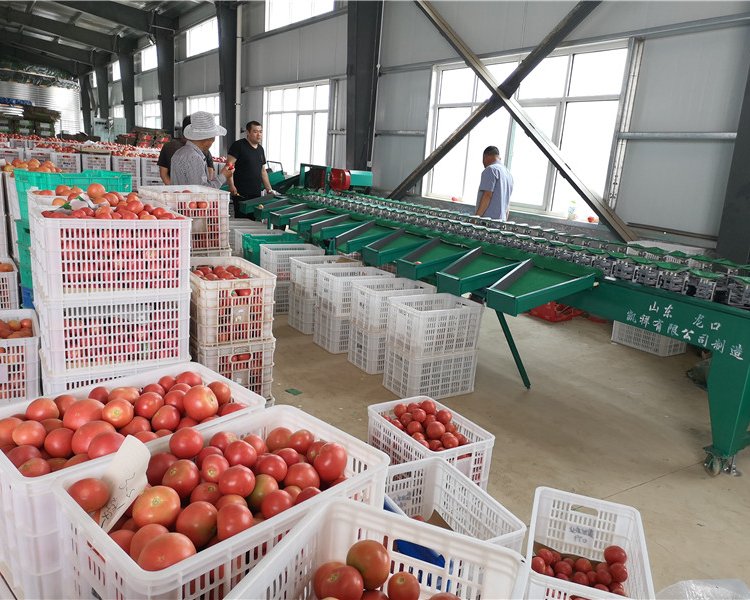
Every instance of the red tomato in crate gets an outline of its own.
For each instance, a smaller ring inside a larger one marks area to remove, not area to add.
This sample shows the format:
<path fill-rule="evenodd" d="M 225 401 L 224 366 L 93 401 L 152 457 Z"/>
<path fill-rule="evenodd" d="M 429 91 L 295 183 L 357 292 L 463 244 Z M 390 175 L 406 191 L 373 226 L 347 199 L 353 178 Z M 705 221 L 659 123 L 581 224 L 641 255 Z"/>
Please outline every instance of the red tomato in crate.
<path fill-rule="evenodd" d="M 203 439 L 200 433 L 194 429 L 188 427 L 176 431 L 171 437 L 169 441 L 169 447 L 172 454 L 179 458 L 191 458 L 197 455 L 203 449 Z"/>
<path fill-rule="evenodd" d="M 113 431 L 99 434 L 92 439 L 89 445 L 87 452 L 91 459 L 97 458 L 117 452 L 125 440 L 125 436 L 119 433 Z"/>
<path fill-rule="evenodd" d="M 368 590 L 373 590 L 379 588 L 386 580 L 390 572 L 390 559 L 388 551 L 383 544 L 374 540 L 360 540 L 351 546 L 348 551 L 346 558 L 346 564 L 355 568 L 359 571 L 363 578 L 364 588 Z"/>
<path fill-rule="evenodd" d="M 183 534 L 170 532 L 172 533 L 165 533 L 148 542 L 141 551 L 138 560 L 138 565 L 145 570 L 150 571 L 162 570 L 196 554 L 196 549 L 192 542 Z"/>
<path fill-rule="evenodd" d="M 135 414 L 133 405 L 125 399 L 117 399 L 107 403 L 102 410 L 102 420 L 106 421 L 118 429 L 124 427 L 131 422 Z"/>
<path fill-rule="evenodd" d="M 266 474 L 272 476 L 278 483 L 284 480 L 288 472 L 288 468 L 286 463 L 282 457 L 274 454 L 266 454 L 259 457 L 255 465 L 254 470 L 256 474 Z"/>
<path fill-rule="evenodd" d="M 415 576 L 409 573 L 402 571 L 394 574 L 389 580 L 387 587 L 387 593 L 390 600 L 419 600 L 420 588 L 419 583 Z"/>
<path fill-rule="evenodd" d="M 230 466 L 239 464 L 251 468 L 254 466 L 257 460 L 257 453 L 254 447 L 245 441 L 241 440 L 236 440 L 228 445 L 224 451 L 224 455 Z"/>
<path fill-rule="evenodd" d="M 53 400 L 48 398 L 37 398 L 30 403 L 27 407 L 25 413 L 26 418 L 40 422 L 52 418 L 59 418 L 60 414 L 60 410 Z"/>
<path fill-rule="evenodd" d="M 19 446 L 27 445 L 39 448 L 43 446 L 47 433 L 44 426 L 39 421 L 24 421 L 17 425 L 12 434 L 12 442 Z"/>
<path fill-rule="evenodd" d="M 318 598 L 324 598 L 320 587 L 323 580 L 327 579 L 331 572 L 340 567 L 346 566 L 344 563 L 336 561 L 332 561 L 323 564 L 319 567 L 316 570 L 313 577 L 313 590 Z"/>
<path fill-rule="evenodd" d="M 200 422 L 200 421 L 217 414 L 219 407 L 219 403 L 213 391 L 207 386 L 197 385 L 186 392 L 185 396 L 182 398 L 185 412 L 188 416 Z"/>
<path fill-rule="evenodd" d="M 283 481 L 285 486 L 298 486 L 303 490 L 309 487 L 320 488 L 320 478 L 314 467 L 308 463 L 298 463 L 293 465 L 289 466 L 286 476 Z"/>
<path fill-rule="evenodd" d="M 264 518 L 268 519 L 292 507 L 294 503 L 292 496 L 284 490 L 275 490 L 266 495 L 261 503 L 261 512 Z"/>
<path fill-rule="evenodd" d="M 220 508 L 217 515 L 217 537 L 220 542 L 251 527 L 254 523 L 253 515 L 248 508 L 237 503 L 232 503 Z"/>
<path fill-rule="evenodd" d="M 219 489 L 222 494 L 237 494 L 244 497 L 250 495 L 253 491 L 256 484 L 255 476 L 251 470 L 246 467 L 240 465 L 236 465 L 223 472 L 220 476 L 218 481 Z"/>
<path fill-rule="evenodd" d="M 218 511 L 214 505 L 205 501 L 197 501 L 190 504 L 182 510 L 175 524 L 175 530 L 180 533 L 186 536 L 192 541 L 196 548 L 200 548 L 206 545 L 217 534 L 217 521 Z"/>
<path fill-rule="evenodd" d="M 190 498 L 190 503 L 201 501 L 205 501 L 210 503 L 216 505 L 220 498 L 222 498 L 221 492 L 219 491 L 218 484 L 209 482 L 202 482 L 192 491 Z"/>
<path fill-rule="evenodd" d="M 322 481 L 330 482 L 342 476 L 348 463 L 348 458 L 346 450 L 338 443 L 327 443 L 321 447 L 319 453 L 315 458 L 313 464 Z"/>
<path fill-rule="evenodd" d="M 143 491 L 134 502 L 132 509 L 133 519 L 139 527 L 152 523 L 156 523 L 169 527 L 174 523 L 180 511 L 180 498 L 177 492 L 168 486 L 158 485 Z"/>
<path fill-rule="evenodd" d="M 91 399 L 78 400 L 70 404 L 65 411 L 63 417 L 63 425 L 68 428 L 74 431 L 81 427 L 88 422 L 100 420 L 104 406 L 101 402 Z"/>
<path fill-rule="evenodd" d="M 278 427 L 270 431 L 266 439 L 266 444 L 269 451 L 272 452 L 278 449 L 288 447 L 292 433 L 288 428 L 282 427 Z"/>
<path fill-rule="evenodd" d="M 187 499 L 198 484 L 199 484 L 201 479 L 200 472 L 194 462 L 186 459 L 180 459 L 171 465 L 164 474 L 161 484 L 169 487 L 176 491 L 179 495 L 180 499 Z"/>
<path fill-rule="evenodd" d="M 87 513 L 101 509 L 110 500 L 110 491 L 106 483 L 99 479 L 93 478 L 84 478 L 74 483 L 68 487 L 67 492 Z"/>
<path fill-rule="evenodd" d="M 220 477 L 230 466 L 230 464 L 224 456 L 218 455 L 209 455 L 204 458 L 200 471 L 203 481 L 214 483 L 218 482 Z"/>
<path fill-rule="evenodd" d="M 278 481 L 269 475 L 264 474 L 260 474 L 256 477 L 254 487 L 247 500 L 251 508 L 256 511 L 260 510 L 263 498 L 269 493 L 279 489 Z"/>
<path fill-rule="evenodd" d="M 71 445 L 72 451 L 76 454 L 88 453 L 89 446 L 95 437 L 102 433 L 116 432 L 113 426 L 105 421 L 91 421 L 84 424 L 75 431 L 71 439 Z"/>
<path fill-rule="evenodd" d="M 355 568 L 348 566 L 334 568 L 327 577 L 320 582 L 320 598 L 332 597 L 338 600 L 360 600 L 363 589 L 363 580 L 361 574 Z"/>
<path fill-rule="evenodd" d="M 146 473 L 148 482 L 152 486 L 160 484 L 166 472 L 171 465 L 177 462 L 178 458 L 172 454 L 164 452 L 153 454 L 150 458 Z"/>

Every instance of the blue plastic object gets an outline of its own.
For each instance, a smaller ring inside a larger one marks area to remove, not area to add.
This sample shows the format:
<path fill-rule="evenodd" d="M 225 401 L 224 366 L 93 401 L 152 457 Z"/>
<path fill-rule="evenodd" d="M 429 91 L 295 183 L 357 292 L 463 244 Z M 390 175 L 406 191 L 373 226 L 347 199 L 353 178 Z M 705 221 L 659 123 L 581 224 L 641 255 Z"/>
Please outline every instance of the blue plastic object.
<path fill-rule="evenodd" d="M 21 287 L 22 305 L 23 308 L 34 309 L 34 300 L 33 289 L 24 287 Z"/>

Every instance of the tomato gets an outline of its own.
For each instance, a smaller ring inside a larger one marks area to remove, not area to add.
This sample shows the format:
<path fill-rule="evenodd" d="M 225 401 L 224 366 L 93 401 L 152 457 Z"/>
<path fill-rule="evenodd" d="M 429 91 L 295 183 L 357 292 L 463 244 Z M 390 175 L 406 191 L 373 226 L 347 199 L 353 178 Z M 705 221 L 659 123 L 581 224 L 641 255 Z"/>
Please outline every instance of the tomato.
<path fill-rule="evenodd" d="M 164 533 L 153 539 L 146 544 L 141 551 L 138 560 L 138 565 L 145 570 L 150 571 L 162 570 L 196 554 L 196 548 L 187 536 L 179 533 Z"/>
<path fill-rule="evenodd" d="M 177 408 L 168 405 L 164 405 L 154 414 L 151 420 L 151 426 L 155 429 L 165 429 L 171 432 L 175 430 L 179 423 L 181 416 Z"/>
<path fill-rule="evenodd" d="M 322 440 L 314 441 L 310 446 L 306 455 L 307 460 L 312 464 L 319 453 L 321 448 L 328 442 Z"/>
<path fill-rule="evenodd" d="M 419 583 L 415 576 L 407 572 L 401 571 L 393 575 L 388 582 L 387 589 L 387 593 L 390 600 L 419 600 L 420 588 Z"/>
<path fill-rule="evenodd" d="M 58 457 L 60 458 L 51 458 L 47 460 L 50 468 L 50 472 L 55 472 L 65 468 L 67 462 L 67 458 Z"/>
<path fill-rule="evenodd" d="M 420 408 L 428 415 L 432 414 L 436 414 L 437 410 L 436 405 L 434 401 L 430 399 L 426 399 L 419 403 Z"/>
<path fill-rule="evenodd" d="M 411 421 L 406 428 L 407 433 L 413 436 L 418 433 L 424 433 L 424 429 L 421 423 L 416 421 Z"/>
<path fill-rule="evenodd" d="M 451 593 L 442 592 L 431 596 L 429 600 L 460 600 L 459 597 Z"/>
<path fill-rule="evenodd" d="M 441 436 L 440 440 L 444 447 L 444 448 L 448 449 L 458 447 L 458 439 L 454 434 L 450 433 L 446 433 Z"/>
<path fill-rule="evenodd" d="M 24 445 L 10 449 L 7 454 L 7 457 L 11 462 L 17 468 L 30 459 L 36 457 L 41 457 L 41 453 L 39 449 L 34 446 Z"/>
<path fill-rule="evenodd" d="M 175 490 L 179 495 L 181 499 L 189 498 L 190 495 L 200 482 L 200 472 L 194 462 L 186 459 L 180 459 L 171 465 L 164 474 L 161 484 L 169 487 Z"/>
<path fill-rule="evenodd" d="M 363 581 L 359 571 L 349 566 L 344 566 L 333 569 L 320 583 L 320 591 L 319 598 L 333 597 L 339 600 L 360 600 L 363 589 Z"/>
<path fill-rule="evenodd" d="M 318 473 L 322 481 L 330 482 L 342 476 L 347 465 L 348 459 L 346 451 L 340 444 L 332 442 L 326 444 L 320 448 L 319 454 L 315 458 L 313 465 Z"/>
<path fill-rule="evenodd" d="M 268 449 L 264 440 L 260 436 L 253 434 L 248 435 L 241 439 L 249 444 L 255 448 L 257 456 L 268 452 Z"/>
<path fill-rule="evenodd" d="M 92 389 L 89 393 L 87 398 L 95 399 L 101 402 L 106 403 L 109 398 L 109 390 L 105 387 L 99 386 Z M 59 397 L 55 399 L 56 404 L 60 405 L 58 401 L 61 398 L 72 398 L 74 397 L 65 395 Z"/>
<path fill-rule="evenodd" d="M 626 563 L 627 559 L 627 555 L 623 548 L 619 546 L 613 545 L 604 549 L 604 558 L 607 564 L 622 563 Z"/>
<path fill-rule="evenodd" d="M 368 590 L 362 593 L 362 597 L 358 600 L 389 600 L 388 596 L 386 596 L 384 592 L 379 592 L 376 590 Z M 433 599 L 435 596 L 432 596 Z"/>
<path fill-rule="evenodd" d="M 427 424 L 426 431 L 426 437 L 430 440 L 440 440 L 445 433 L 446 432 L 445 427 L 443 424 L 437 421 L 432 422 Z"/>
<path fill-rule="evenodd" d="M 310 431 L 303 429 L 294 432 L 290 437 L 288 443 L 288 447 L 296 451 L 301 454 L 305 455 L 314 441 L 314 436 Z"/>
<path fill-rule="evenodd" d="M 143 548 L 147 544 L 152 540 L 169 531 L 164 525 L 160 525 L 156 523 L 150 523 L 137 530 L 130 541 L 130 549 L 129 553 L 131 558 L 137 562 Z"/>
<path fill-rule="evenodd" d="M 255 486 L 255 477 L 252 471 L 246 467 L 240 465 L 236 465 L 229 468 L 221 474 L 218 481 L 219 489 L 222 494 L 237 494 L 244 497 L 252 493 Z"/>
<path fill-rule="evenodd" d="M 284 482 L 284 486 L 295 485 L 303 489 L 310 487 L 320 488 L 320 478 L 314 467 L 308 463 L 298 463 L 293 465 L 289 466 Z"/>
<path fill-rule="evenodd" d="M 198 484 L 194 490 L 190 494 L 190 502 L 201 502 L 199 501 L 209 502 L 212 504 L 216 504 L 222 496 L 219 490 L 219 485 L 208 481 L 203 482 Z"/>
<path fill-rule="evenodd" d="M 207 446 L 202 449 L 195 458 L 195 461 L 200 470 L 202 467 L 203 462 L 209 455 L 218 455 L 223 456 L 222 451 L 218 448 L 211 446 Z"/>
<path fill-rule="evenodd" d="M 254 523 L 253 516 L 251 512 L 248 508 L 237 503 L 233 503 L 223 506 L 218 510 L 217 521 L 217 536 L 220 542 L 251 527 Z"/>
<path fill-rule="evenodd" d="M 593 568 L 590 560 L 583 558 L 579 558 L 574 562 L 574 567 L 575 571 L 586 573 L 594 569 Z"/>
<path fill-rule="evenodd" d="M 183 401 L 185 413 L 191 418 L 200 421 L 217 413 L 219 406 L 218 400 L 212 390 L 207 386 L 197 385 L 186 392 Z"/>
<path fill-rule="evenodd" d="M 556 575 L 561 573 L 567 576 L 572 575 L 573 569 L 569 563 L 561 560 L 553 565 L 553 569 Z"/>
<path fill-rule="evenodd" d="M 167 375 L 159 379 L 158 383 L 167 393 L 176 382 L 175 378 L 171 376 Z"/>
<path fill-rule="evenodd" d="M 543 559 L 539 556 L 534 556 L 531 562 L 531 566 L 532 570 L 538 573 L 544 574 L 546 570 L 546 564 Z"/>
<path fill-rule="evenodd" d="M 169 441 L 170 452 L 178 458 L 191 458 L 197 455 L 203 447 L 203 439 L 200 433 L 194 429 L 190 428 L 185 428 L 177 431 L 172 435 Z"/>
<path fill-rule="evenodd" d="M 120 529 L 120 530 L 110 532 L 109 534 L 112 539 L 122 548 L 124 552 L 129 553 L 131 543 L 135 532 L 127 530 Z"/>
<path fill-rule="evenodd" d="M 543 559 L 546 565 L 550 565 L 554 560 L 554 555 L 550 550 L 546 548 L 541 548 L 536 554 Z"/>
<path fill-rule="evenodd" d="M 226 404 L 220 406 L 216 416 L 224 416 L 236 412 L 243 410 L 247 407 L 243 404 L 238 402 L 234 402 Z"/>
<path fill-rule="evenodd" d="M 98 183 L 93 183 L 88 186 L 87 190 L 87 194 L 91 199 L 95 199 L 105 195 L 106 190 L 102 184 Z"/>
<path fill-rule="evenodd" d="M 279 489 L 278 483 L 272 476 L 265 474 L 261 474 L 256 477 L 254 488 L 248 499 L 248 502 L 251 508 L 256 511 L 260 510 L 263 498 L 269 493 Z"/>
<path fill-rule="evenodd" d="M 285 462 L 289 466 L 302 462 L 306 462 L 304 456 L 291 448 L 282 448 L 273 452 L 273 454 L 281 457 Z"/>
<path fill-rule="evenodd" d="M 217 519 L 218 511 L 213 504 L 205 501 L 197 501 L 191 503 L 181 511 L 175 524 L 175 531 L 181 533 L 189 538 L 196 548 L 206 545 L 217 532 Z"/>
<path fill-rule="evenodd" d="M 390 558 L 387 550 L 382 543 L 372 540 L 361 540 L 352 545 L 347 553 L 346 564 L 356 568 L 362 575 L 365 589 L 372 590 L 379 588 L 387 579 L 390 571 Z"/>
<path fill-rule="evenodd" d="M 177 375 L 176 380 L 177 385 L 182 383 L 188 385 L 189 387 L 198 386 L 202 385 L 202 381 L 201 377 L 198 373 L 191 371 L 186 371 Z"/>
<path fill-rule="evenodd" d="M 446 425 L 451 422 L 452 418 L 452 414 L 449 410 L 445 409 L 441 409 L 436 412 L 436 420 L 444 425 Z"/>
<path fill-rule="evenodd" d="M 149 421 L 143 417 L 139 416 L 134 416 L 132 420 L 125 426 L 119 429 L 119 432 L 125 435 L 134 435 L 139 432 L 146 432 L 151 431 L 151 427 Z"/>
<path fill-rule="evenodd" d="M 117 399 L 122 399 L 126 400 L 132 404 L 135 404 L 136 401 L 141 395 L 138 389 L 134 387 L 121 387 L 113 389 L 108 396 L 108 400 L 111 401 Z"/>
<path fill-rule="evenodd" d="M 155 523 L 170 527 L 175 521 L 180 511 L 180 498 L 177 492 L 168 486 L 158 485 L 143 491 L 136 499 L 132 508 L 132 515 L 136 524 L 141 527 L 150 523 Z"/>
<path fill-rule="evenodd" d="M 117 452 L 122 444 L 125 440 L 125 436 L 119 433 L 114 431 L 97 434 L 90 442 L 87 452 L 90 458 L 93 459 Z"/>
<path fill-rule="evenodd" d="M 59 409 L 53 400 L 48 398 L 38 398 L 32 401 L 27 407 L 25 413 L 26 418 L 31 420 L 42 421 L 51 418 L 57 418 L 61 415 Z"/>
<path fill-rule="evenodd" d="M 119 429 L 131 422 L 134 416 L 134 410 L 133 405 L 126 400 L 122 399 L 118 399 L 107 403 L 102 410 L 102 420 L 112 424 L 115 428 Z"/>
<path fill-rule="evenodd" d="M 237 504 L 246 508 L 248 508 L 248 504 L 245 498 L 236 494 L 230 494 L 221 496 L 215 505 L 218 510 L 229 504 Z"/>
<path fill-rule="evenodd" d="M 231 443 L 238 440 L 236 434 L 229 432 L 221 432 L 214 435 L 209 441 L 209 445 L 219 448 L 223 453 L 229 445 Z"/>
<path fill-rule="evenodd" d="M 85 512 L 92 512 L 100 509 L 110 500 L 110 490 L 105 482 L 96 478 L 84 478 L 72 484 L 67 490 L 70 496 L 82 507 Z"/>
<path fill-rule="evenodd" d="M 221 406 L 230 402 L 231 402 L 232 396 L 231 390 L 229 386 L 222 382 L 216 381 L 209 384 L 208 386 L 214 394 L 218 402 L 219 406 Z"/>
<path fill-rule="evenodd" d="M 315 487 L 309 487 L 303 489 L 300 493 L 295 499 L 295 505 L 299 504 L 321 493 L 321 490 Z"/>
<path fill-rule="evenodd" d="M 51 469 L 49 463 L 44 458 L 38 457 L 34 457 L 22 464 L 18 469 L 20 473 L 26 477 L 39 477 L 50 473 Z"/>
<path fill-rule="evenodd" d="M 574 582 L 581 585 L 588 586 L 589 584 L 587 573 L 579 571 L 574 573 L 570 579 Z M 537 558 L 539 557 L 534 557 Z"/>
<path fill-rule="evenodd" d="M 597 583 L 607 586 L 609 586 L 613 581 L 612 575 L 610 574 L 609 570 L 603 570 L 605 569 L 596 571 L 596 579 Z"/>
<path fill-rule="evenodd" d="M 144 443 L 150 442 L 158 437 L 156 433 L 152 431 L 139 431 L 132 436 Z"/>
<path fill-rule="evenodd" d="M 90 460 L 87 454 L 77 454 L 68 459 L 66 463 L 64 468 L 66 468 L 77 465 Z"/>
<path fill-rule="evenodd" d="M 172 454 L 163 452 L 152 455 L 149 461 L 146 474 L 148 482 L 152 486 L 160 484 L 168 468 L 178 460 L 177 457 Z"/>
<path fill-rule="evenodd" d="M 162 406 L 164 406 L 164 398 L 153 392 L 146 392 L 139 396 L 134 405 L 135 414 L 148 419 L 151 419 Z"/>
<path fill-rule="evenodd" d="M 78 400 L 69 405 L 65 411 L 63 417 L 63 425 L 66 427 L 75 431 L 86 423 L 100 420 L 104 406 L 101 402 L 91 399 Z"/>
<path fill-rule="evenodd" d="M 203 481 L 215 483 L 219 481 L 220 476 L 230 467 L 230 464 L 224 456 L 218 455 L 209 455 L 203 460 L 200 472 Z"/>
<path fill-rule="evenodd" d="M 319 567 L 316 570 L 313 577 L 313 589 L 317 598 L 324 598 L 320 587 L 323 580 L 327 579 L 331 572 L 340 567 L 346 566 L 344 563 L 336 561 L 332 561 L 323 564 Z"/>
<path fill-rule="evenodd" d="M 626 596 L 625 590 L 623 585 L 620 583 L 612 583 L 609 587 L 609 589 L 610 593 L 622 596 Z"/>
<path fill-rule="evenodd" d="M 75 454 L 88 453 L 88 449 L 91 442 L 96 436 L 102 433 L 115 432 L 114 427 L 105 421 L 97 420 L 85 423 L 75 431 L 71 441 L 71 446 L 72 450 Z"/>
<path fill-rule="evenodd" d="M 181 414 L 184 410 L 184 405 L 183 398 L 186 392 L 179 390 L 170 390 L 164 397 L 165 405 L 174 406 Z"/>
<path fill-rule="evenodd" d="M 613 582 L 618 583 L 622 583 L 628 579 L 628 572 L 626 566 L 622 563 L 612 563 L 609 569 Z"/>
<path fill-rule="evenodd" d="M 237 440 L 229 444 L 224 451 L 224 456 L 227 460 L 229 465 L 232 466 L 239 464 L 251 468 L 254 466 L 257 460 L 257 453 L 254 447 L 245 441 L 241 440 Z"/>
<path fill-rule="evenodd" d="M 4 445 L 13 444 L 12 434 L 15 428 L 23 422 L 20 418 L 14 417 L 8 417 L 0 420 L 0 444 Z"/>
<path fill-rule="evenodd" d="M 12 440 L 17 446 L 28 445 L 38 448 L 42 448 L 47 433 L 43 425 L 37 421 L 24 421 L 15 428 L 12 433 Z"/>
<path fill-rule="evenodd" d="M 287 427 L 277 427 L 270 431 L 266 438 L 266 444 L 270 452 L 281 448 L 288 447 L 292 433 Z"/>
<path fill-rule="evenodd" d="M 157 393 L 159 396 L 164 397 L 166 393 L 164 387 L 157 383 L 149 384 L 143 388 L 142 393 L 146 393 L 150 392 Z"/>
<path fill-rule="evenodd" d="M 255 465 L 254 470 L 256 474 L 266 474 L 271 476 L 278 482 L 283 481 L 287 474 L 288 468 L 284 459 L 279 456 L 272 454 L 266 454 L 259 457 Z"/>
<path fill-rule="evenodd" d="M 294 503 L 290 494 L 283 490 L 275 490 L 266 495 L 261 502 L 261 512 L 264 518 L 268 519 L 292 507 Z"/>

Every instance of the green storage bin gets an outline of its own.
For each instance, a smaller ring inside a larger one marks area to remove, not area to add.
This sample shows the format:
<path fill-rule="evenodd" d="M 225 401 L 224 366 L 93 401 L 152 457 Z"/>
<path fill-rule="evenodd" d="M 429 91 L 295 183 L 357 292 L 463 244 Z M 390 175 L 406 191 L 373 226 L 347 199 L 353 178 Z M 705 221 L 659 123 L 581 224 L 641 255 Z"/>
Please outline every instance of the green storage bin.
<path fill-rule="evenodd" d="M 243 254 L 245 259 L 250 261 L 260 266 L 260 246 L 264 244 L 278 244 L 301 243 L 305 241 L 295 233 L 283 232 L 274 233 L 270 232 L 261 234 L 244 234 L 242 239 L 243 243 Z"/>
<path fill-rule="evenodd" d="M 22 287 L 33 288 L 32 277 L 32 270 L 30 252 L 30 247 L 23 245 L 19 242 L 18 251 L 19 249 L 19 272 Z"/>
<path fill-rule="evenodd" d="M 19 247 L 30 248 L 31 243 L 30 228 L 28 221 L 15 221 L 18 243 Z"/>

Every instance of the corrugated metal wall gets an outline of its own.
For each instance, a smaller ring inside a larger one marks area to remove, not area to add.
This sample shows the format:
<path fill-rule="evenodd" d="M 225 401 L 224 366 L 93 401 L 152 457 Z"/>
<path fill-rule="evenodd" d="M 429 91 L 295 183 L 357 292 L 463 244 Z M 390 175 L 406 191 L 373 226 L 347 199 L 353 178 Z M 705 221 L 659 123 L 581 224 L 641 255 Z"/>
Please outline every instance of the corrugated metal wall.
<path fill-rule="evenodd" d="M 82 129 L 79 89 L 69 89 L 51 86 L 36 86 L 29 84 L 4 81 L 0 81 L 0 96 L 21 99 L 31 101 L 34 105 L 55 110 L 61 112 L 61 121 L 62 131 L 69 133 L 79 133 Z"/>

